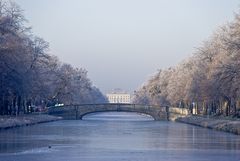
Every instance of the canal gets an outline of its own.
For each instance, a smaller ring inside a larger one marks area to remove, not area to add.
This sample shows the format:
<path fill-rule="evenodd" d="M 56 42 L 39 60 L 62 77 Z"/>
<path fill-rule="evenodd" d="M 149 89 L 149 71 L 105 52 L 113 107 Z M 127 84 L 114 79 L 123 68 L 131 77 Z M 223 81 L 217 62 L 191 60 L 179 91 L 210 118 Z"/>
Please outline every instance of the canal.
<path fill-rule="evenodd" d="M 0 131 L 0 161 L 240 161 L 240 136 L 235 135 L 223 132 L 215 131 L 190 125 L 172 122 L 162 121 L 163 122 L 153 121 L 149 116 L 130 113 L 124 113 L 111 112 L 107 113 L 101 113 L 84 116 L 84 120 L 66 120 L 12 129 Z"/>

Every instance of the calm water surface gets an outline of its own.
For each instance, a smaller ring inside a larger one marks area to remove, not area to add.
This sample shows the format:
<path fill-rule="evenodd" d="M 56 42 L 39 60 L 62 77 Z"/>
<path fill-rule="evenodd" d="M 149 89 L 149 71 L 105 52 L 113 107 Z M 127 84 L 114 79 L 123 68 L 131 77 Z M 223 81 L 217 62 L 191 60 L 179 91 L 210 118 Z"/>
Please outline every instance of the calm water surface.
<path fill-rule="evenodd" d="M 0 161 L 240 161 L 240 136 L 230 134 L 179 123 L 169 122 L 157 122 L 146 116 L 129 113 L 102 113 L 89 115 L 85 117 L 83 121 L 77 120 L 61 121 L 36 125 L 28 127 L 18 128 L 2 131 L 0 131 Z"/>

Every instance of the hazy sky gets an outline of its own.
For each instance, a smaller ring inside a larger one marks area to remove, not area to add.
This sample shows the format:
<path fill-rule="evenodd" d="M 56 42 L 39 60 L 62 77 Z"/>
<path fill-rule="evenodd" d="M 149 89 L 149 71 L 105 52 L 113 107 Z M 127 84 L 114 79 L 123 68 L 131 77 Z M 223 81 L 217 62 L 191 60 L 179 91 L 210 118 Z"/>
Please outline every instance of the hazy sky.
<path fill-rule="evenodd" d="M 200 46 L 201 42 L 209 37 L 219 26 L 233 19 L 234 15 L 233 13 L 239 9 L 240 0 L 15 0 L 22 8 L 26 17 L 29 21 L 29 25 L 33 27 L 33 32 L 50 43 L 50 50 L 51 54 L 57 55 L 61 61 L 69 63 L 76 67 L 82 67 L 88 70 L 89 76 L 95 85 L 105 92 L 115 88 L 120 88 L 131 92 L 140 86 L 151 75 L 158 69 L 173 66 L 194 52 L 194 48 Z"/>

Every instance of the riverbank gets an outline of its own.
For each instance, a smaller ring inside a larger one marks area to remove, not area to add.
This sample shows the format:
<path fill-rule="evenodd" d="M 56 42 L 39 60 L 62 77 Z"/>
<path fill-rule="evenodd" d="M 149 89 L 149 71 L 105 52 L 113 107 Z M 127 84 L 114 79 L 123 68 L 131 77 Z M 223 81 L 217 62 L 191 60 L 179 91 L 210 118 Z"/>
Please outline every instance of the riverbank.
<path fill-rule="evenodd" d="M 220 131 L 229 132 L 235 134 L 240 135 L 240 120 L 238 119 L 234 119 L 219 117 L 212 117 L 194 116 L 188 116 L 184 117 L 181 117 L 176 119 L 175 121 L 185 123 L 194 125 L 207 128 L 216 130 Z"/>
<path fill-rule="evenodd" d="M 7 129 L 16 127 L 27 126 L 42 123 L 54 121 L 60 120 L 63 118 L 54 116 L 43 114 L 30 114 L 32 115 L 28 115 L 12 116 L 0 116 L 0 130 L 5 129 Z"/>

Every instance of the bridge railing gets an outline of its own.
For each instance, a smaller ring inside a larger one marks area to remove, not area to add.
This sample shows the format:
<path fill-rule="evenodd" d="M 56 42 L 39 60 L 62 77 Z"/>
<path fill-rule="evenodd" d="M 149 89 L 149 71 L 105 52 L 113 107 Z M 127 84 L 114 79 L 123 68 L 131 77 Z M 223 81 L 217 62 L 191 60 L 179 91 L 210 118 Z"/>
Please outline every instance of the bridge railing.
<path fill-rule="evenodd" d="M 81 104 L 79 105 L 67 105 L 59 107 L 53 107 L 49 108 L 49 110 L 48 114 L 62 116 L 67 119 L 80 119 L 85 115 L 91 113 L 97 112 L 118 111 L 134 112 L 147 114 L 152 116 L 155 120 L 169 120 L 169 118 L 173 120 L 174 120 L 174 118 L 185 116 L 189 114 L 188 110 L 187 109 L 172 107 L 166 107 L 168 106 L 162 107 L 154 105 L 150 105 L 130 104 Z"/>
<path fill-rule="evenodd" d="M 77 104 L 71 105 L 55 106 L 49 107 L 49 111 L 51 111 L 51 109 L 57 110 L 57 109 L 61 110 L 59 109 L 68 108 L 96 108 L 96 109 L 98 108 L 102 108 L 108 106 L 117 107 L 115 108 L 122 107 L 131 108 L 135 109 L 150 110 L 162 109 L 163 111 L 167 108 L 165 107 L 163 107 L 155 105 L 149 105 L 135 104 L 131 104 L 109 103 L 106 103 L 102 104 Z"/>
<path fill-rule="evenodd" d="M 116 107 L 116 108 L 121 106 L 122 107 L 137 109 L 149 110 L 153 110 L 160 109 L 164 111 L 167 111 L 168 108 L 170 110 L 168 111 L 174 113 L 189 114 L 189 111 L 187 109 L 175 107 L 171 107 L 167 108 L 166 106 L 150 105 L 136 104 L 132 104 L 114 103 L 104 103 L 102 104 L 79 104 L 69 105 L 57 106 L 53 106 L 48 108 L 50 111 L 51 109 L 58 110 L 56 109 L 62 110 L 64 108 L 85 108 L 83 107 L 90 108 L 100 108 L 108 106 Z"/>

